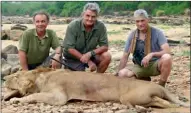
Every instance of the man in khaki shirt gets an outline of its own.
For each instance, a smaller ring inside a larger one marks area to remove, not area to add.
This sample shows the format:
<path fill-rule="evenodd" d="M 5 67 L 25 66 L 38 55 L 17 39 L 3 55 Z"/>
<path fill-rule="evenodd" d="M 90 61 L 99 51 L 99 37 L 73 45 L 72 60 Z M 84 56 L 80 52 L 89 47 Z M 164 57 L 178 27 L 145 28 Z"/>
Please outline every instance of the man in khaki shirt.
<path fill-rule="evenodd" d="M 98 4 L 94 3 L 87 3 L 84 7 L 83 13 L 82 14 L 82 18 L 77 19 L 73 21 L 68 25 L 63 45 L 64 47 L 63 55 L 65 58 L 65 63 L 68 65 L 64 67 L 67 68 L 72 68 L 73 70 L 84 71 L 86 67 L 90 67 L 90 71 L 94 71 L 96 70 L 100 73 L 104 73 L 108 67 L 109 64 L 111 60 L 111 56 L 109 52 L 108 51 L 108 40 L 107 33 L 105 25 L 101 22 L 97 20 L 98 14 L 100 10 Z"/>
<path fill-rule="evenodd" d="M 36 28 L 32 29 L 30 29 L 24 32 L 19 41 L 19 58 L 21 66 L 23 70 L 30 70 L 34 69 L 38 66 L 39 66 L 48 58 L 50 49 L 51 47 L 56 50 L 55 51 L 56 54 L 52 56 L 57 60 L 60 61 L 61 53 L 61 47 L 59 46 L 59 42 L 58 37 L 57 37 L 55 32 L 46 28 L 49 22 L 49 16 L 46 12 L 42 12 L 42 11 L 34 14 L 33 19 L 34 24 Z M 60 65 L 58 62 L 54 61 L 53 60 L 51 66 L 54 68 L 60 67 Z"/>

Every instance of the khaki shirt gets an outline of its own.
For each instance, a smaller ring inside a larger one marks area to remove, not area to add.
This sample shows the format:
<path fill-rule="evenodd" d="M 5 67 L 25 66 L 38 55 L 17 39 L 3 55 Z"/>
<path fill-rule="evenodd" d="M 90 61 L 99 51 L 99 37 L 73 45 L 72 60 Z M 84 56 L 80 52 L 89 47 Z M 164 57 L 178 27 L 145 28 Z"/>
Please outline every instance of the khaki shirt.
<path fill-rule="evenodd" d="M 105 25 L 101 22 L 97 20 L 93 28 L 90 32 L 86 32 L 82 19 L 81 18 L 73 21 L 68 25 L 66 33 L 63 44 L 64 50 L 64 56 L 69 59 L 76 59 L 75 57 L 71 55 L 68 51 L 68 49 L 73 48 L 77 50 L 82 54 L 89 52 L 87 51 L 91 51 L 95 49 L 96 49 L 97 46 L 108 46 L 108 42 L 107 31 Z"/>
<path fill-rule="evenodd" d="M 30 29 L 24 32 L 19 40 L 19 50 L 26 52 L 27 58 L 27 63 L 30 64 L 42 63 L 49 55 L 50 48 L 57 49 L 55 48 L 59 47 L 59 41 L 57 36 L 55 32 L 51 30 L 47 29 L 46 32 L 45 37 L 41 39 L 39 39 L 37 33 L 36 34 L 36 29 Z"/>

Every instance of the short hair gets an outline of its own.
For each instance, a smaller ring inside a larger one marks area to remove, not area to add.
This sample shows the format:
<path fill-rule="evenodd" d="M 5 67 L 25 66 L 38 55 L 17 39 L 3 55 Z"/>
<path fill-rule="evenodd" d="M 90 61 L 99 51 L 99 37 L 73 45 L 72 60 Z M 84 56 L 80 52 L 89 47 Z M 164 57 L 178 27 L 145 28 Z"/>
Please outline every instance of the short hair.
<path fill-rule="evenodd" d="M 33 15 L 33 20 L 34 20 L 36 15 L 45 15 L 49 23 L 50 17 L 50 16 L 47 12 L 43 11 L 37 11 L 39 12 L 35 12 Z"/>
<path fill-rule="evenodd" d="M 96 15 L 98 15 L 100 11 L 99 5 L 98 4 L 94 2 L 95 3 L 88 3 L 84 6 L 83 11 L 84 12 L 87 10 L 95 11 L 96 13 Z"/>
<path fill-rule="evenodd" d="M 139 9 L 135 11 L 134 14 L 134 18 L 139 18 L 139 17 L 143 18 L 147 18 L 148 20 L 149 17 L 147 13 L 144 9 Z"/>

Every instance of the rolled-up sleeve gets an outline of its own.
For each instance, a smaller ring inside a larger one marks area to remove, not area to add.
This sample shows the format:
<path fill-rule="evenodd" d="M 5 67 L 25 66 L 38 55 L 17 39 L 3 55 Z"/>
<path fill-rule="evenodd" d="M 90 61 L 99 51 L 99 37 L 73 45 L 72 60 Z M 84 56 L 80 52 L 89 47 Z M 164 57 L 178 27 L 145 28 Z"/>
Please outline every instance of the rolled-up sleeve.
<path fill-rule="evenodd" d="M 99 40 L 99 46 L 108 46 L 108 41 L 107 30 L 105 26 L 103 24 L 103 30 L 100 31 L 101 34 Z"/>
<path fill-rule="evenodd" d="M 135 33 L 131 32 L 127 38 L 125 46 L 124 52 L 128 52 L 129 48 L 130 48 L 131 42 L 133 38 L 133 34 Z"/>
<path fill-rule="evenodd" d="M 63 47 L 64 47 L 67 52 L 69 50 L 67 49 L 74 48 L 75 48 L 76 39 L 75 32 L 72 25 L 68 25 L 65 36 L 63 43 Z"/>
<path fill-rule="evenodd" d="M 54 50 L 55 49 L 60 46 L 59 40 L 55 32 L 53 30 L 52 33 L 52 41 L 51 46 Z"/>
<path fill-rule="evenodd" d="M 167 39 L 164 34 L 161 30 L 159 30 L 158 35 L 158 40 L 159 46 L 163 45 L 163 44 L 167 43 Z"/>

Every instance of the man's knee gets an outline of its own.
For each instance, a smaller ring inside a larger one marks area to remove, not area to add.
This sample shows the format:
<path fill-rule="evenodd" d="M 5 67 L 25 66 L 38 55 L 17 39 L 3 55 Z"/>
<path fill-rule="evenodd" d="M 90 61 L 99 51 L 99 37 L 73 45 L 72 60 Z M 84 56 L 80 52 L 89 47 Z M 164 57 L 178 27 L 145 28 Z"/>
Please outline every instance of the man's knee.
<path fill-rule="evenodd" d="M 127 69 L 123 69 L 119 71 L 118 74 L 119 77 L 130 77 L 134 76 L 134 73 L 131 71 Z"/>
<path fill-rule="evenodd" d="M 162 62 L 167 62 L 165 63 L 169 62 L 168 63 L 170 62 L 171 64 L 172 60 L 172 56 L 169 54 L 164 54 L 163 56 L 162 54 L 161 61 Z"/>
<path fill-rule="evenodd" d="M 109 52 L 105 52 L 101 54 L 101 56 L 100 60 L 103 61 L 103 59 L 106 63 L 110 63 L 111 59 L 111 54 Z"/>

